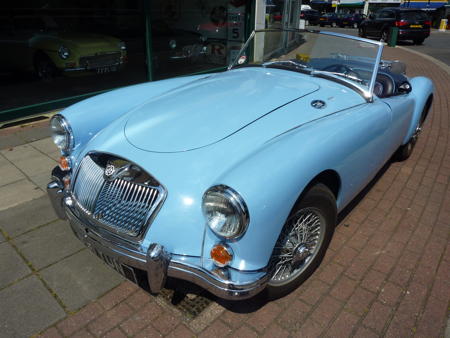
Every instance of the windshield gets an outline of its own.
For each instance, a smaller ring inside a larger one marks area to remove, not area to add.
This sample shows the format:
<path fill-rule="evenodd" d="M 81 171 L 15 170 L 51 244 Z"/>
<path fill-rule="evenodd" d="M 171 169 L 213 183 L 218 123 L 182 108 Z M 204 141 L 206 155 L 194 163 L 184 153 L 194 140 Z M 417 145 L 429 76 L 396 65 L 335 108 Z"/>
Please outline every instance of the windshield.
<path fill-rule="evenodd" d="M 313 76 L 323 77 L 346 84 L 361 92 L 366 99 L 371 99 L 377 70 L 381 59 L 382 43 L 354 37 L 328 32 L 312 32 L 296 30 L 264 30 L 254 32 L 231 64 L 229 68 L 248 66 L 258 66 L 270 68 L 279 68 L 303 73 Z"/>

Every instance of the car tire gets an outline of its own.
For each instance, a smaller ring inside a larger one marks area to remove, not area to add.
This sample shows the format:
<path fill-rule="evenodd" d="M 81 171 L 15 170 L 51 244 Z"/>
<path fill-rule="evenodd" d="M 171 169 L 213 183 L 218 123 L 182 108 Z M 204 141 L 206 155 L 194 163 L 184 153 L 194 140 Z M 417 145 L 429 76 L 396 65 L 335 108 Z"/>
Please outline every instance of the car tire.
<path fill-rule="evenodd" d="M 364 27 L 359 27 L 358 34 L 360 37 L 365 38 L 367 37 L 366 32 Z"/>
<path fill-rule="evenodd" d="M 389 32 L 387 30 L 383 30 L 381 34 L 381 39 L 379 39 L 383 42 L 387 43 L 387 42 L 389 38 Z"/>
<path fill-rule="evenodd" d="M 35 58 L 34 62 L 34 66 L 35 72 L 38 78 L 44 81 L 49 81 L 53 79 L 56 75 L 57 71 L 56 67 L 52 61 L 46 54 L 42 53 L 38 53 Z"/>
<path fill-rule="evenodd" d="M 421 38 L 419 39 L 414 39 L 413 41 L 415 45 L 422 45 L 425 39 Z"/>
<path fill-rule="evenodd" d="M 336 28 L 337 26 L 338 25 L 334 22 L 332 22 L 331 25 L 331 27 Z"/>
<path fill-rule="evenodd" d="M 358 24 L 357 23 L 353 23 L 353 28 L 356 29 L 358 28 Z"/>
<path fill-rule="evenodd" d="M 319 266 L 324 256 L 333 235 L 337 217 L 337 210 L 335 197 L 328 187 L 323 184 L 319 183 L 312 186 L 294 206 L 280 234 L 275 246 L 269 266 L 271 277 L 266 288 L 266 293 L 269 299 L 277 299 L 290 293 L 306 280 Z M 292 260 L 286 259 L 290 255 Z"/>

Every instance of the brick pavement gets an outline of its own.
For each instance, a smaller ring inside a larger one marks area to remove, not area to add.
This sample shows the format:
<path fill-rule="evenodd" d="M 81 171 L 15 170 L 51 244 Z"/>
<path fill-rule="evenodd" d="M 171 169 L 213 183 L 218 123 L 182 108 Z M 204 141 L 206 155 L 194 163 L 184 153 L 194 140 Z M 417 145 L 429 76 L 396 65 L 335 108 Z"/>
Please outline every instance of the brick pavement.
<path fill-rule="evenodd" d="M 107 337 L 198 336 L 205 337 L 231 335 L 235 337 L 254 337 L 258 336 L 277 337 L 297 336 L 304 337 L 442 337 L 447 323 L 450 293 L 450 140 L 449 136 L 450 88 L 449 74 L 434 64 L 416 55 L 397 48 L 386 48 L 385 59 L 400 59 L 408 64 L 408 76 L 423 75 L 431 77 L 436 85 L 436 93 L 433 108 L 411 158 L 405 162 L 388 164 L 383 174 L 340 222 L 323 263 L 313 276 L 294 292 L 286 297 L 272 302 L 266 302 L 260 298 L 249 301 L 234 303 L 216 300 L 196 318 L 189 318 L 161 299 L 147 294 L 129 282 L 125 282 L 73 314 L 67 316 L 41 333 L 45 337 L 71 336 L 76 337 Z"/>

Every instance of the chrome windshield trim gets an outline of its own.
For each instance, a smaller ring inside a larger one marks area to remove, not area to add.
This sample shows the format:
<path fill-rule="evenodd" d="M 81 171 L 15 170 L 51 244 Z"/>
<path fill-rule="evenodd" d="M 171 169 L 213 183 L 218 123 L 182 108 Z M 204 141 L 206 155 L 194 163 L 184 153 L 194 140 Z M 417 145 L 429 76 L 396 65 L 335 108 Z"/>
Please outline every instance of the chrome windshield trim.
<path fill-rule="evenodd" d="M 371 102 L 373 98 L 373 95 L 371 95 L 370 90 L 368 90 L 354 82 L 338 75 L 336 75 L 330 72 L 317 70 L 313 70 L 311 73 L 312 76 L 324 78 L 329 79 L 331 79 L 352 89 L 358 92 L 367 102 Z"/>
<path fill-rule="evenodd" d="M 383 46 L 384 44 L 381 42 L 355 36 L 339 33 L 327 31 L 315 31 L 321 34 L 334 36 L 346 38 L 350 38 L 350 39 L 377 45 L 379 46 Z"/>

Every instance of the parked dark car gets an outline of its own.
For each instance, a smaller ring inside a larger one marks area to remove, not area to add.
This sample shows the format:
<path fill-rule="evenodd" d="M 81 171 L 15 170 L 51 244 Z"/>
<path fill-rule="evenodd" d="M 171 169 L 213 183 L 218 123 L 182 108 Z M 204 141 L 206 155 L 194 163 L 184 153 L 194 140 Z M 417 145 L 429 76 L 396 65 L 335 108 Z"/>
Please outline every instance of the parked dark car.
<path fill-rule="evenodd" d="M 398 27 L 399 29 L 397 40 L 411 40 L 416 44 L 422 44 L 423 42 L 430 34 L 431 21 L 425 11 L 416 9 L 394 8 L 385 8 L 370 16 L 360 24 L 359 30 L 359 34 L 362 38 L 367 36 L 380 38 L 384 41 L 388 41 L 391 27 Z"/>
<path fill-rule="evenodd" d="M 367 17 L 363 14 L 357 13 L 353 13 L 351 14 L 347 14 L 340 19 L 339 26 L 341 27 L 345 27 L 350 26 L 348 27 L 358 28 L 363 20 Z"/>
<path fill-rule="evenodd" d="M 310 9 L 306 10 L 302 10 L 300 15 L 300 19 L 306 20 L 311 25 L 317 25 L 319 22 L 320 16 L 320 12 L 316 10 Z"/>
<path fill-rule="evenodd" d="M 322 28 L 323 27 L 327 25 L 334 27 L 336 27 L 338 26 L 339 18 L 338 14 L 334 13 L 324 13 L 319 19 L 319 24 Z"/>

